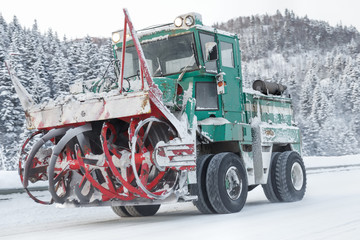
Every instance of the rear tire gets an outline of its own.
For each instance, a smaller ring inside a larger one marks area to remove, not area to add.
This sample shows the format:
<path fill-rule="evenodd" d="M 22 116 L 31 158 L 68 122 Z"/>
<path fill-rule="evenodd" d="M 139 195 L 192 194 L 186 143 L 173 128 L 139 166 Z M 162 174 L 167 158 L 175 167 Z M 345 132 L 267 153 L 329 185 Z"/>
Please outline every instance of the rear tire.
<path fill-rule="evenodd" d="M 280 154 L 278 160 L 276 164 L 276 186 L 279 193 L 279 200 L 286 202 L 292 202 L 301 200 L 304 197 L 306 189 L 306 174 L 305 167 L 303 161 L 301 157 L 297 152 L 293 151 L 287 151 Z"/>
<path fill-rule="evenodd" d="M 265 195 L 267 199 L 271 202 L 280 202 L 280 197 L 279 193 L 277 189 L 276 182 L 276 164 L 279 157 L 281 153 L 279 152 L 275 152 L 272 154 L 271 161 L 269 171 L 267 184 L 262 184 L 262 187 Z"/>
<path fill-rule="evenodd" d="M 248 190 L 248 182 L 245 168 L 239 156 L 233 153 L 228 152 L 226 153 L 220 153 L 215 155 L 210 161 L 206 177 L 206 183 L 207 191 L 211 205 L 217 213 L 221 214 L 239 212 L 243 207 L 246 201 Z"/>
<path fill-rule="evenodd" d="M 138 205 L 134 206 L 125 206 L 126 211 L 132 216 L 134 217 L 151 216 L 155 215 L 159 209 L 160 207 L 160 205 Z"/>
<path fill-rule="evenodd" d="M 212 206 L 209 199 L 206 187 L 206 178 L 208 166 L 211 160 L 214 155 L 210 154 L 206 154 L 208 155 L 203 155 L 197 158 L 196 161 L 196 167 L 197 183 L 190 186 L 190 194 L 198 196 L 198 200 L 197 201 L 193 201 L 193 203 L 201 213 L 205 214 L 209 214 L 216 213 L 216 212 Z"/>

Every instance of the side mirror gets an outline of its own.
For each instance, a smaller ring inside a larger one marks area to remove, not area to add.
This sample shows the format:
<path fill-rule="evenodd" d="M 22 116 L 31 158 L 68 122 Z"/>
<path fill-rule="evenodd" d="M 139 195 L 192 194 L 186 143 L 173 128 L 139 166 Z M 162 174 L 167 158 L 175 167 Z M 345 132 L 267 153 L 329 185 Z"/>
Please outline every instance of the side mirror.
<path fill-rule="evenodd" d="M 218 51 L 216 42 L 209 42 L 205 43 L 205 55 L 206 61 L 213 61 L 218 59 Z"/>

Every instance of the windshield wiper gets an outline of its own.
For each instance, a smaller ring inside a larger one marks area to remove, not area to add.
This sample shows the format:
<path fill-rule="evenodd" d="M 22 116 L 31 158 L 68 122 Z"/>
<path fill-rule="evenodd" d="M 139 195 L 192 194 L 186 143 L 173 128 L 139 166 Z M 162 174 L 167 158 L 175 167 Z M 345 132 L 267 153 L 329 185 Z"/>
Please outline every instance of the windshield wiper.
<path fill-rule="evenodd" d="M 160 61 L 158 57 L 157 56 L 157 61 L 159 65 L 159 66 L 155 72 L 154 72 L 153 76 L 154 76 L 159 72 L 160 72 L 160 76 L 164 77 L 162 76 L 164 76 L 162 71 Z"/>
<path fill-rule="evenodd" d="M 178 82 L 181 81 L 184 75 L 187 71 L 187 69 L 190 65 L 192 61 L 193 57 L 195 60 L 195 64 L 199 65 L 199 62 L 194 43 L 191 43 L 191 48 L 193 52 L 193 54 L 190 58 L 190 61 L 189 62 L 183 70 L 181 74 L 179 76 L 177 80 Z"/>
<path fill-rule="evenodd" d="M 185 66 L 183 70 L 179 76 L 177 80 L 177 82 L 181 81 L 184 75 L 187 71 L 188 68 L 192 62 L 192 61 L 194 57 L 194 53 L 190 58 L 190 60 L 186 66 Z"/>

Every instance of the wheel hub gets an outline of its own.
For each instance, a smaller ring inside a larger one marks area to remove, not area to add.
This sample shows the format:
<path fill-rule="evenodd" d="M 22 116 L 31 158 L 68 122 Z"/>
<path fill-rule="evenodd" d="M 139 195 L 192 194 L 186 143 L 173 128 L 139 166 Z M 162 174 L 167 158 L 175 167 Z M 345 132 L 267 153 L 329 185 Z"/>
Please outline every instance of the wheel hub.
<path fill-rule="evenodd" d="M 235 166 L 231 166 L 227 171 L 225 175 L 225 187 L 228 195 L 232 200 L 236 200 L 240 197 L 242 190 L 242 181 L 238 170 Z"/>
<path fill-rule="evenodd" d="M 296 162 L 292 165 L 291 172 L 291 180 L 294 187 L 297 191 L 301 190 L 301 189 L 303 185 L 304 177 L 303 172 L 301 166 L 298 162 Z"/>

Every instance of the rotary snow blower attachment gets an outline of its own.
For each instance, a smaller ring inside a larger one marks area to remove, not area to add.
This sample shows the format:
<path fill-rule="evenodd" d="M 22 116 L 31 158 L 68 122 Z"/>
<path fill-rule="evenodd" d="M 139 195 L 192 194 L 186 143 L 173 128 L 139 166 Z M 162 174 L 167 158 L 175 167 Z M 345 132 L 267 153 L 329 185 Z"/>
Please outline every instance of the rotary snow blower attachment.
<path fill-rule="evenodd" d="M 25 89 L 20 83 L 7 61 L 10 75 L 26 114 L 28 129 L 39 129 L 29 137 L 23 145 L 19 162 L 19 171 L 22 183 L 31 198 L 39 203 L 46 204 L 58 203 L 80 206 L 108 205 L 113 206 L 130 206 L 126 211 L 124 207 L 118 207 L 115 211 L 126 212 L 136 212 L 141 215 L 146 215 L 148 211 L 157 210 L 160 203 L 172 200 L 192 200 L 197 198 L 188 194 L 185 183 L 195 168 L 195 135 L 186 122 L 182 122 L 175 117 L 162 102 L 162 93 L 151 77 L 141 46 L 126 9 L 124 9 L 125 18 L 123 44 L 129 36 L 133 39 L 140 65 L 140 82 L 138 91 L 124 91 L 124 64 L 119 67 L 118 79 L 112 91 L 96 93 L 85 93 L 71 96 L 61 101 L 45 105 L 36 105 Z M 40 200 L 29 191 L 29 184 L 47 180 L 51 198 L 47 200 Z M 121 62 L 125 63 L 125 52 L 126 44 L 124 44 Z M 150 205 L 145 209 L 140 205 Z"/>
<path fill-rule="evenodd" d="M 178 16 L 173 23 L 150 27 L 136 32 L 125 9 L 124 30 L 112 32 L 115 78 L 105 75 L 99 80 L 76 81 L 70 88 L 71 94 L 46 103 L 36 104 L 21 84 L 8 63 L 10 75 L 25 112 L 28 128 L 36 130 L 23 145 L 19 165 L 19 172 L 25 189 L 36 202 L 47 204 L 57 203 L 67 206 L 112 206 L 115 213 L 121 216 L 145 216 L 154 215 L 162 203 L 192 201 L 201 213 L 231 213 L 240 211 L 245 204 L 248 192 L 261 184 L 267 198 L 272 202 L 286 202 L 299 201 L 304 197 L 306 188 L 306 172 L 301 156 L 301 133 L 294 120 L 291 99 L 284 94 L 286 87 L 278 84 L 261 81 L 254 82 L 254 89 L 243 89 L 242 82 L 239 39 L 237 35 L 202 25 L 200 14 L 190 13 Z M 43 199 L 29 191 L 31 183 L 47 182 L 51 197 Z"/>

